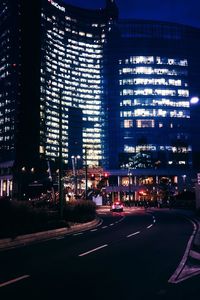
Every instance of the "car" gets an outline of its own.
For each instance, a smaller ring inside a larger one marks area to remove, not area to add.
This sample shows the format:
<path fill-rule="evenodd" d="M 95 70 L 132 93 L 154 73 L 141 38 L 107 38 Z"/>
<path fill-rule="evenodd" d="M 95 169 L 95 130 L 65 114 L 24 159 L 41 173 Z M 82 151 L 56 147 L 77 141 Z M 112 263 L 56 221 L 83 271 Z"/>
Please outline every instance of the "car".
<path fill-rule="evenodd" d="M 123 203 L 119 201 L 115 201 L 117 202 L 112 203 L 111 207 L 111 211 L 116 212 L 122 212 L 123 210 Z"/>

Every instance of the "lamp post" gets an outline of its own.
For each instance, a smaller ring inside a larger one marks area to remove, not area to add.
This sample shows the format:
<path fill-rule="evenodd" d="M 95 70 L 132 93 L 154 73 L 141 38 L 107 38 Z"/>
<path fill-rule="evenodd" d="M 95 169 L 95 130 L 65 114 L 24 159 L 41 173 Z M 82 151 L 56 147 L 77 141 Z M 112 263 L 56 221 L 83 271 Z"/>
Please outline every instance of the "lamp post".
<path fill-rule="evenodd" d="M 60 89 L 59 98 L 59 174 L 58 183 L 59 197 L 60 213 L 60 217 L 62 220 L 63 216 L 63 210 L 64 206 L 63 199 L 63 184 L 62 180 L 63 170 L 63 165 L 62 148 L 62 92 Z"/>
<path fill-rule="evenodd" d="M 130 169 L 128 169 L 128 179 L 129 193 L 129 203 L 130 205 L 131 197 L 131 180 L 132 172 L 131 174 Z"/>
<path fill-rule="evenodd" d="M 85 200 L 87 200 L 87 195 L 88 185 L 87 180 L 88 182 L 88 171 L 87 167 L 88 169 L 87 162 L 87 149 L 85 146 Z"/>
<path fill-rule="evenodd" d="M 72 159 L 73 175 L 74 175 L 75 183 L 75 194 L 77 197 L 77 193 L 78 179 L 78 169 L 77 171 L 78 165 L 78 159 L 80 159 L 80 157 L 78 154 L 77 156 L 73 156 L 71 157 Z"/>

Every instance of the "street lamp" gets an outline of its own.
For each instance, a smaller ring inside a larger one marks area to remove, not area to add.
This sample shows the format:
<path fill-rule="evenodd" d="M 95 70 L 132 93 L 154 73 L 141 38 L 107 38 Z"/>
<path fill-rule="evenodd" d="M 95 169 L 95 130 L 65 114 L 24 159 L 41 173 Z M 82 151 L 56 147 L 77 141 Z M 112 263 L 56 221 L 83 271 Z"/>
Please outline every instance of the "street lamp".
<path fill-rule="evenodd" d="M 199 101 L 199 97 L 195 96 L 191 98 L 190 101 L 191 104 L 197 104 Z"/>
<path fill-rule="evenodd" d="M 78 165 L 78 159 L 82 158 L 79 156 L 81 155 L 76 155 L 78 156 L 73 156 L 71 157 L 72 161 L 73 174 L 75 179 L 75 194 L 77 197 L 77 193 L 78 179 L 78 169 L 77 171 Z"/>
<path fill-rule="evenodd" d="M 88 185 L 87 180 L 88 182 L 88 171 L 87 167 L 88 169 L 87 162 L 87 149 L 85 146 L 85 200 L 87 200 L 87 195 Z"/>
<path fill-rule="evenodd" d="M 62 179 L 63 173 L 63 164 L 62 147 L 62 92 L 60 88 L 59 95 L 59 173 L 58 184 L 59 196 L 60 214 L 60 218 L 63 219 L 64 200 L 63 197 L 63 177 Z"/>
<path fill-rule="evenodd" d="M 131 180 L 132 172 L 131 174 L 130 169 L 128 169 L 128 179 L 129 193 L 129 203 L 130 205 L 131 197 Z"/>

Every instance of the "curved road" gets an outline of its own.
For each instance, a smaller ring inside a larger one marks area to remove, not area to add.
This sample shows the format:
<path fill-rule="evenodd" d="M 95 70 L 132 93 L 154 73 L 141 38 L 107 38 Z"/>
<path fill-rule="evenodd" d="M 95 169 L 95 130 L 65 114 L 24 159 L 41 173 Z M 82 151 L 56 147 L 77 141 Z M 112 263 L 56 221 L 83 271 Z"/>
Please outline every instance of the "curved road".
<path fill-rule="evenodd" d="M 53 239 L 45 242 L 0 252 L 0 299 L 61 299 L 77 300 L 82 299 L 86 300 L 111 299 L 117 300 L 164 299 L 188 299 L 193 300 L 200 299 L 199 275 L 177 284 L 171 284 L 167 282 L 175 271 L 183 256 L 189 239 L 193 231 L 193 226 L 191 222 L 183 217 L 176 214 L 172 211 L 163 210 L 147 211 L 140 209 L 126 209 L 125 213 L 101 213 L 102 222 L 97 228 Z"/>

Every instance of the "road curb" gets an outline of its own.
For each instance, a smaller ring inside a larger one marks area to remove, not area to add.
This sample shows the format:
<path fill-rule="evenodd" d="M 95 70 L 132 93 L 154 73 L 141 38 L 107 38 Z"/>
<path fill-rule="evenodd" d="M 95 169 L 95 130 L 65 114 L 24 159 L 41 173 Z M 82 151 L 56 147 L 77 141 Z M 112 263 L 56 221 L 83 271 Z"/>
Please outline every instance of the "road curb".
<path fill-rule="evenodd" d="M 51 230 L 44 231 L 35 233 L 18 236 L 14 238 L 10 238 L 0 239 L 0 251 L 22 246 L 33 243 L 47 240 L 61 236 L 70 234 L 76 232 L 82 231 L 95 227 L 100 223 L 100 219 L 96 217 L 96 219 L 90 222 L 79 224 L 74 225 L 69 228 L 62 228 Z"/>
<path fill-rule="evenodd" d="M 193 243 L 193 250 L 200 253 L 200 220 L 195 218 L 195 220 L 197 227 L 197 231 L 194 238 Z"/>

